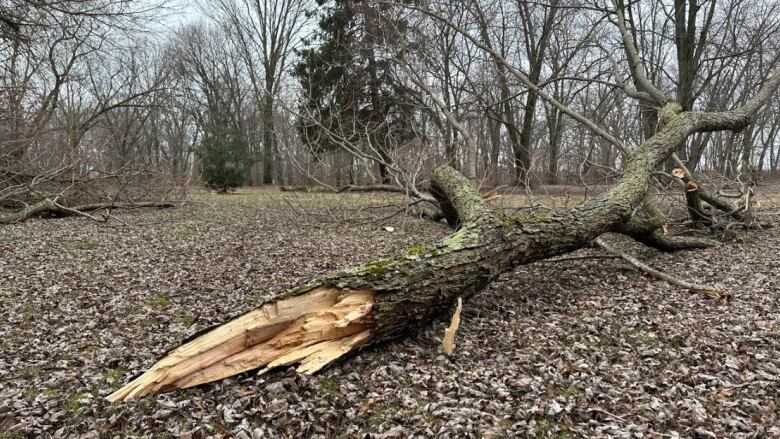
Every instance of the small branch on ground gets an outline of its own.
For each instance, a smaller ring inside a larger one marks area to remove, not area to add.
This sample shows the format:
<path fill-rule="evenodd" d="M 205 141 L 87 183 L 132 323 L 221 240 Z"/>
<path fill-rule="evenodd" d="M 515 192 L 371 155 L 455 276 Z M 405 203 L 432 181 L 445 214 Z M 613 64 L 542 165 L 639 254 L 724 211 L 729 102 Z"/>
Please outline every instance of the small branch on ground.
<path fill-rule="evenodd" d="M 722 292 L 714 287 L 696 284 L 679 279 L 655 269 L 644 263 L 635 257 L 623 252 L 608 244 L 601 238 L 601 237 L 594 239 L 594 243 L 608 252 L 618 256 L 639 270 L 650 276 L 667 282 L 673 285 L 690 290 L 690 291 L 698 294 L 702 294 L 721 303 L 726 303 L 731 298 L 731 294 L 727 292 Z"/>

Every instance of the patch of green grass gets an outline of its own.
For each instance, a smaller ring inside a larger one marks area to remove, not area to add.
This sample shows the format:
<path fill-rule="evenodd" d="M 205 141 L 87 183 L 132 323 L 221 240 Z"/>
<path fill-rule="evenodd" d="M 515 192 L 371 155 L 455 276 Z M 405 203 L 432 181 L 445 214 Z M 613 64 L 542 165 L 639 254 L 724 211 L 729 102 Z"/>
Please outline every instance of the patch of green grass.
<path fill-rule="evenodd" d="M 192 238 L 197 234 L 197 230 L 195 226 L 191 225 L 186 225 L 184 226 L 176 226 L 169 230 L 169 236 L 174 240 L 188 240 Z"/>
<path fill-rule="evenodd" d="M 91 250 L 99 248 L 99 243 L 94 241 L 80 240 L 75 241 L 65 241 L 63 244 L 64 247 L 69 250 Z"/>
<path fill-rule="evenodd" d="M 643 332 L 639 334 L 638 339 L 644 344 L 650 347 L 657 347 L 661 345 L 661 341 L 658 337 L 651 333 Z"/>
<path fill-rule="evenodd" d="M 530 437 L 540 439 L 546 438 L 561 439 L 568 439 L 573 437 L 571 434 L 564 430 L 558 430 L 566 427 L 565 425 L 555 420 L 547 418 L 544 418 L 538 421 L 533 432 L 528 436 Z"/>
<path fill-rule="evenodd" d="M 151 326 L 155 324 L 157 322 L 153 319 L 143 319 L 138 321 L 138 325 L 143 328 L 146 328 Z"/>
<path fill-rule="evenodd" d="M 553 392 L 555 396 L 575 397 L 582 394 L 584 392 L 580 388 L 573 384 L 566 387 L 562 387 L 556 388 Z"/>
<path fill-rule="evenodd" d="M 40 367 L 36 366 L 32 366 L 30 367 L 26 367 L 22 369 L 18 372 L 19 376 L 23 378 L 34 378 L 39 376 L 42 370 Z"/>
<path fill-rule="evenodd" d="M 178 320 L 183 326 L 188 327 L 192 326 L 195 322 L 196 321 L 194 317 L 190 316 L 185 316 Z"/>
<path fill-rule="evenodd" d="M 335 395 L 339 391 L 339 387 L 338 383 L 335 378 L 329 377 L 323 377 L 320 381 L 318 391 L 322 394 L 329 397 Z"/>
<path fill-rule="evenodd" d="M 92 394 L 85 392 L 80 392 L 71 395 L 65 400 L 64 405 L 65 409 L 73 414 L 86 405 L 87 404 L 81 401 Z"/>
<path fill-rule="evenodd" d="M 171 304 L 171 299 L 166 296 L 161 295 L 156 297 L 149 302 L 149 305 L 153 308 L 160 308 L 165 307 Z"/>
<path fill-rule="evenodd" d="M 30 387 L 24 390 L 24 394 L 27 398 L 31 399 L 35 399 L 39 395 L 44 395 L 50 397 L 55 394 L 55 390 L 53 388 L 47 387 L 40 388 L 36 387 Z"/>
<path fill-rule="evenodd" d="M 149 397 L 139 400 L 138 405 L 138 406 L 142 411 L 146 411 L 150 409 L 153 405 L 154 400 Z"/>
<path fill-rule="evenodd" d="M 103 374 L 111 383 L 115 383 L 121 381 L 128 371 L 123 368 L 117 368 L 113 369 L 106 369 Z"/>
<path fill-rule="evenodd" d="M 24 390 L 24 394 L 26 398 L 30 399 L 34 399 L 38 394 L 38 390 L 34 387 L 29 387 Z"/>

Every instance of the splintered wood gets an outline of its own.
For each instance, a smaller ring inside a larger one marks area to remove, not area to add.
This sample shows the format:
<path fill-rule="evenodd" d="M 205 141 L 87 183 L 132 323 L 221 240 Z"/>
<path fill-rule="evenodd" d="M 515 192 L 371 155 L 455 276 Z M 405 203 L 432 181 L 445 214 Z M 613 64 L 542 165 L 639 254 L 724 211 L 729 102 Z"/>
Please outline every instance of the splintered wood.
<path fill-rule="evenodd" d="M 164 390 L 190 387 L 228 377 L 246 371 L 266 366 L 263 372 L 274 367 L 298 363 L 298 372 L 313 373 L 369 340 L 372 326 L 369 316 L 373 305 L 373 292 L 325 287 L 320 287 L 306 293 L 270 303 L 218 327 L 170 352 L 139 377 L 107 397 L 109 401 L 116 402 Z"/>
<path fill-rule="evenodd" d="M 457 306 L 450 325 L 445 331 L 443 342 L 443 346 L 442 346 L 444 354 L 449 356 L 452 355 L 454 347 L 454 339 L 458 328 L 460 323 L 460 316 L 462 309 L 462 300 L 459 296 Z"/>

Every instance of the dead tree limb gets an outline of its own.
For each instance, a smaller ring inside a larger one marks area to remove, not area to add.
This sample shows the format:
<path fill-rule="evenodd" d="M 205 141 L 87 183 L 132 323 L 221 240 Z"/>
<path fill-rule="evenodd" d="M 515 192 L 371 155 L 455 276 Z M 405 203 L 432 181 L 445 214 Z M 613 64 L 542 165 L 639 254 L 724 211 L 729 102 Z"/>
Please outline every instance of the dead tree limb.
<path fill-rule="evenodd" d="M 671 284 L 691 291 L 698 294 L 702 294 L 721 303 L 725 303 L 730 299 L 731 295 L 726 292 L 722 292 L 714 287 L 696 284 L 683 280 L 677 278 L 653 268 L 633 256 L 621 251 L 605 242 L 600 236 L 593 242 L 600 247 L 610 253 L 620 257 L 631 265 L 650 276 L 667 282 Z"/>
<path fill-rule="evenodd" d="M 745 106 L 731 112 L 715 113 L 682 112 L 678 103 L 667 104 L 661 112 L 665 125 L 652 137 L 639 146 L 625 167 L 622 179 L 610 190 L 571 209 L 540 217 L 500 219 L 468 179 L 449 167 L 436 168 L 432 183 L 441 203 L 450 206 L 457 217 L 458 231 L 438 243 L 318 278 L 276 296 L 254 310 L 240 316 L 171 351 L 143 374 L 108 397 L 109 401 L 119 401 L 160 391 L 188 387 L 217 380 L 253 369 L 298 364 L 298 370 L 307 373 L 316 371 L 350 352 L 400 335 L 416 325 L 425 323 L 452 306 L 458 297 L 470 298 L 503 273 L 519 265 L 567 253 L 586 246 L 605 232 L 629 220 L 646 198 L 650 187 L 650 175 L 688 136 L 696 132 L 720 130 L 739 130 L 747 124 L 780 84 L 779 72 Z"/>
<path fill-rule="evenodd" d="M 84 216 L 92 220 L 99 221 L 101 220 L 86 213 L 102 209 L 156 208 L 166 208 L 173 207 L 175 203 L 169 202 L 147 202 L 125 203 L 110 203 L 112 202 L 86 204 L 70 207 L 64 205 L 51 198 L 44 198 L 44 199 L 21 210 L 8 213 L 4 215 L 0 215 L 0 224 L 8 224 L 22 222 L 32 218 L 47 215 L 59 217 L 76 216 Z"/>
<path fill-rule="evenodd" d="M 703 211 L 699 188 L 698 184 L 691 180 L 686 186 L 685 191 L 687 208 L 690 216 L 695 228 L 700 228 L 711 223 L 711 220 Z"/>
<path fill-rule="evenodd" d="M 721 199 L 699 188 L 699 195 L 702 200 L 717 209 L 728 214 L 730 216 L 739 221 L 743 221 L 744 219 L 738 209 L 733 206 L 730 202 Z M 681 159 L 674 153 L 670 154 L 676 164 L 682 171 L 682 175 L 674 174 L 678 178 L 687 185 L 690 182 L 695 180 L 694 176 Z"/>

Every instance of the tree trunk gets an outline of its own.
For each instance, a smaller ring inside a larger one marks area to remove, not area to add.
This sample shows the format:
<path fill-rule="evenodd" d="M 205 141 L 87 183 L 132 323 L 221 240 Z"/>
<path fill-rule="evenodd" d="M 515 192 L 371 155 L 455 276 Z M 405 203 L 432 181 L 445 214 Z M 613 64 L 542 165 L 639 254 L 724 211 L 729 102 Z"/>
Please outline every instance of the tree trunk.
<path fill-rule="evenodd" d="M 263 184 L 270 185 L 274 183 L 274 177 L 276 153 L 275 136 L 273 115 L 274 99 L 273 95 L 270 91 L 266 91 L 262 114 L 263 120 L 263 148 L 264 152 L 263 161 Z"/>
<path fill-rule="evenodd" d="M 501 122 L 497 120 L 500 116 L 496 113 L 490 111 L 486 113 L 487 117 L 488 132 L 490 141 L 490 149 L 488 157 L 488 165 L 485 169 L 490 170 L 491 180 L 494 185 L 498 185 L 500 180 L 499 159 L 501 147 Z"/>
<path fill-rule="evenodd" d="M 563 134 L 563 113 L 555 109 L 549 109 L 552 115 L 548 116 L 548 124 L 550 136 L 549 145 L 549 157 L 547 174 L 546 179 L 547 184 L 554 185 L 558 183 L 558 164 L 560 153 L 560 146 Z"/>
<path fill-rule="evenodd" d="M 526 186 L 530 184 L 528 173 L 530 169 L 530 155 L 536 107 L 538 99 L 535 93 L 529 92 L 526 104 L 524 110 L 524 116 L 518 144 L 514 146 L 515 183 L 522 186 Z"/>

